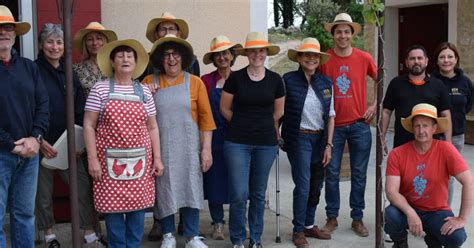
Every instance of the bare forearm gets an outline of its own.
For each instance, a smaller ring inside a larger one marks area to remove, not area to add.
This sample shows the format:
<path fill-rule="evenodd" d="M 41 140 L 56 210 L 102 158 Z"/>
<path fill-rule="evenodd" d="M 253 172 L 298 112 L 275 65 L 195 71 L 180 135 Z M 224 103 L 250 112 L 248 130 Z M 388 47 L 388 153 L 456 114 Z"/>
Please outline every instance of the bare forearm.
<path fill-rule="evenodd" d="M 152 148 L 153 156 L 154 159 L 161 159 L 160 140 L 159 129 L 157 125 L 154 125 L 154 126 L 149 124 L 148 127 L 148 129 L 150 136 Z M 153 118 L 155 117 L 151 117 L 149 118 Z M 156 124 L 156 120 L 155 123 Z"/>
<path fill-rule="evenodd" d="M 94 128 L 90 126 L 84 126 L 84 139 L 87 153 L 88 159 L 97 159 L 97 155 L 96 138 L 96 133 Z"/>
<path fill-rule="evenodd" d="M 230 109 L 222 109 L 221 107 L 220 111 L 221 115 L 229 122 L 231 121 L 233 113 Z"/>
<path fill-rule="evenodd" d="M 474 203 L 474 185 L 472 180 L 470 181 L 472 182 L 463 184 L 462 189 L 462 197 L 460 209 L 459 213 L 459 217 L 467 221 L 471 213 Z"/>
<path fill-rule="evenodd" d="M 201 145 L 202 149 L 207 149 L 211 150 L 212 142 L 212 131 L 201 131 L 200 133 Z"/>
<path fill-rule="evenodd" d="M 387 132 L 390 121 L 391 116 L 392 112 L 392 111 L 387 109 L 383 109 L 382 114 L 382 134 L 384 138 Z"/>
<path fill-rule="evenodd" d="M 391 204 L 398 208 L 401 211 L 407 216 L 411 215 L 416 214 L 416 212 L 413 207 L 411 207 L 404 196 L 397 192 L 395 193 L 387 193 L 387 197 Z"/>
<path fill-rule="evenodd" d="M 335 122 L 334 117 L 330 117 L 328 122 L 327 129 L 327 143 L 331 143 L 332 144 L 333 137 L 334 131 Z"/>

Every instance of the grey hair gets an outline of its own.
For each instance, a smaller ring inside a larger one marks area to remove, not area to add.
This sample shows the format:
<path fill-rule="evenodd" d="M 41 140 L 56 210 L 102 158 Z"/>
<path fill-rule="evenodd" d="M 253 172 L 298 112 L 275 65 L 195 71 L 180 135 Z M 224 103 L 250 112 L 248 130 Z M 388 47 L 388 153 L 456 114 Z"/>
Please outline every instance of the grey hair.
<path fill-rule="evenodd" d="M 63 34 L 62 25 L 60 24 L 59 24 L 48 23 L 44 24 L 42 29 L 39 35 L 39 41 L 40 47 L 46 41 L 48 37 L 53 36 L 59 37 L 63 39 Z"/>

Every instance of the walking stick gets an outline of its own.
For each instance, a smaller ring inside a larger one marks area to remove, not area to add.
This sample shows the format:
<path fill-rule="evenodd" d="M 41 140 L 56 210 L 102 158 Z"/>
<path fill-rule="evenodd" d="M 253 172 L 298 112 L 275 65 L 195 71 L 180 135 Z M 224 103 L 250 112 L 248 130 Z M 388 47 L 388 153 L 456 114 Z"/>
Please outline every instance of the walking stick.
<path fill-rule="evenodd" d="M 279 140 L 279 144 L 276 157 L 276 162 L 275 160 L 276 166 L 276 213 L 276 233 L 277 231 L 275 242 L 277 243 L 281 243 L 280 230 L 280 200 L 279 196 L 280 192 L 279 183 L 279 150 L 282 145 L 283 141 L 284 140 Z"/>

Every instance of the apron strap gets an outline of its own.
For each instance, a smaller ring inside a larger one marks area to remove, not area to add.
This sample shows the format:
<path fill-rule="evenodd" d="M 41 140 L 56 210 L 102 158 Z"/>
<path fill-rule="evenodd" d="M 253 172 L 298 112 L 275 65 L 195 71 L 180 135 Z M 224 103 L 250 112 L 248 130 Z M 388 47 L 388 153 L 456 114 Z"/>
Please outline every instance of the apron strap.
<path fill-rule="evenodd" d="M 140 83 L 136 80 L 135 79 L 133 86 L 135 95 L 139 96 L 141 102 L 144 103 L 145 103 L 145 97 L 143 88 L 141 84 L 142 83 Z"/>
<path fill-rule="evenodd" d="M 114 93 L 114 87 L 115 83 L 113 77 L 111 77 L 109 81 L 109 94 Z"/>

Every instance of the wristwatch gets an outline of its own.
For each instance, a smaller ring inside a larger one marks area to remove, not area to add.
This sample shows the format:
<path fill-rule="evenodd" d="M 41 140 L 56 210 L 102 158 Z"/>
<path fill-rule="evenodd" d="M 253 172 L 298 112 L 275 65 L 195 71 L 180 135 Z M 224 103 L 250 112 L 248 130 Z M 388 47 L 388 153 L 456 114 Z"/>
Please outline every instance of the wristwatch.
<path fill-rule="evenodd" d="M 37 142 L 41 145 L 42 144 L 44 140 L 42 135 L 40 134 L 38 134 L 35 138 Z"/>

